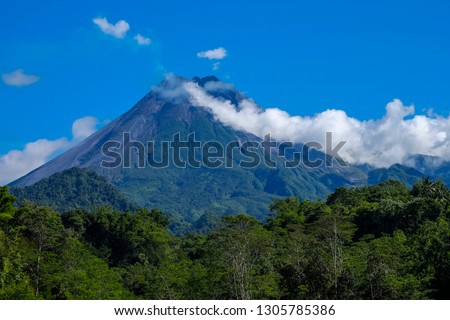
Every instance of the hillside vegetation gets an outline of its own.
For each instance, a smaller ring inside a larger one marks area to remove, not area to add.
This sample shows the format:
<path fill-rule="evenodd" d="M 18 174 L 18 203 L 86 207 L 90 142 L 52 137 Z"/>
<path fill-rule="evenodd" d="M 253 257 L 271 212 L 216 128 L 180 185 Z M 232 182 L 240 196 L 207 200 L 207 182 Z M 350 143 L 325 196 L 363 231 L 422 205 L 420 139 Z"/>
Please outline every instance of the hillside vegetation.
<path fill-rule="evenodd" d="M 13 187 L 10 192 L 18 199 L 19 205 L 26 201 L 30 201 L 39 204 L 53 207 L 57 210 L 62 212 L 75 209 L 93 209 L 96 207 L 108 205 L 115 209 L 124 211 L 136 207 L 129 200 L 104 177 L 99 175 L 93 171 L 88 169 L 83 169 L 74 167 L 46 178 L 30 186 L 24 187 Z"/>

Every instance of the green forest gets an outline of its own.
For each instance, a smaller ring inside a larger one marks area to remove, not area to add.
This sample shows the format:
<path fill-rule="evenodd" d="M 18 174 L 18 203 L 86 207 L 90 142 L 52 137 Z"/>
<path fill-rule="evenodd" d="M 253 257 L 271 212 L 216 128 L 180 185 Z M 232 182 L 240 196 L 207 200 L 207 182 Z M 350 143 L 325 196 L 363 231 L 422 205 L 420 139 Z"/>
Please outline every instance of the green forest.
<path fill-rule="evenodd" d="M 76 209 L 60 212 L 54 208 L 29 202 L 17 203 L 6 187 L 0 187 L 0 299 L 450 299 L 450 191 L 442 182 L 425 179 L 416 182 L 410 190 L 401 182 L 387 181 L 371 186 L 351 189 L 340 187 L 325 200 L 300 201 L 295 197 L 277 200 L 270 205 L 271 216 L 263 222 L 244 214 L 231 215 L 220 218 L 213 214 L 205 224 L 208 230 L 177 237 L 167 228 L 171 221 L 166 215 L 157 209 L 128 209 L 122 211 L 111 206 L 100 206 L 90 210 Z"/>

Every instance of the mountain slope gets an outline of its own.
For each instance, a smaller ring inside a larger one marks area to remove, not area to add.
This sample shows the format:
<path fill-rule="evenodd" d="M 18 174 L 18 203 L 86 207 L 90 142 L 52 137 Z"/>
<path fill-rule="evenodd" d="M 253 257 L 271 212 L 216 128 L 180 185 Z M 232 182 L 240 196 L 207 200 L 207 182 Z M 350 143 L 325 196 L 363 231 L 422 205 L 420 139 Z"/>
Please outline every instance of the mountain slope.
<path fill-rule="evenodd" d="M 368 184 L 373 185 L 386 180 L 393 180 L 400 181 L 404 182 L 407 187 L 411 188 L 414 183 L 426 176 L 426 175 L 415 169 L 398 164 L 395 164 L 388 168 L 382 168 L 373 170 L 369 172 L 368 177 Z"/>
<path fill-rule="evenodd" d="M 159 161 L 165 153 L 160 150 L 163 143 L 174 141 L 174 135 L 178 133 L 181 141 L 186 141 L 193 132 L 196 139 L 202 143 L 213 141 L 225 146 L 236 141 L 240 143 L 249 141 L 260 142 L 260 139 L 248 133 L 236 130 L 220 122 L 205 108 L 194 106 L 182 86 L 187 83 L 194 83 L 216 98 L 228 101 L 237 108 L 239 104 L 245 97 L 233 88 L 221 82 L 216 77 L 195 78 L 191 80 L 179 77 L 174 77 L 161 83 L 142 99 L 130 110 L 68 151 L 11 184 L 13 186 L 29 186 L 53 174 L 73 167 L 87 168 L 108 179 L 133 202 L 140 206 L 156 207 L 189 221 L 195 221 L 208 210 L 224 214 L 243 212 L 262 218 L 268 215 L 268 206 L 272 200 L 281 197 L 298 196 L 302 199 L 324 198 L 338 186 L 352 186 L 364 184 L 368 175 L 356 167 L 330 167 L 308 168 L 303 165 L 293 168 L 285 168 L 282 164 L 285 160 L 274 151 L 271 155 L 278 167 L 274 169 L 261 163 L 253 168 L 245 168 L 239 165 L 240 161 L 249 159 L 235 149 L 232 158 L 225 156 L 225 160 L 230 158 L 231 167 L 208 168 L 204 166 L 180 168 L 172 163 L 166 168 L 154 168 L 145 163 L 143 169 L 138 156 L 146 158 L 150 155 Z M 101 165 L 102 161 L 111 161 L 110 157 L 105 156 L 102 152 L 102 146 L 109 141 L 115 141 L 121 144 L 116 150 L 124 161 L 125 150 L 135 142 L 125 142 L 123 136 L 129 132 L 130 141 L 137 141 L 146 146 L 148 142 L 154 142 L 156 148 L 149 155 L 145 149 L 143 156 L 138 148 L 130 148 L 130 166 L 124 166 L 124 162 L 112 169 Z M 262 160 L 267 155 L 259 149 L 255 151 Z M 324 154 L 316 151 L 315 157 L 326 159 Z M 182 153 L 182 158 L 186 161 L 187 155 Z M 298 145 L 295 150 L 300 151 L 302 146 Z M 201 156 L 198 151 L 195 156 Z"/>

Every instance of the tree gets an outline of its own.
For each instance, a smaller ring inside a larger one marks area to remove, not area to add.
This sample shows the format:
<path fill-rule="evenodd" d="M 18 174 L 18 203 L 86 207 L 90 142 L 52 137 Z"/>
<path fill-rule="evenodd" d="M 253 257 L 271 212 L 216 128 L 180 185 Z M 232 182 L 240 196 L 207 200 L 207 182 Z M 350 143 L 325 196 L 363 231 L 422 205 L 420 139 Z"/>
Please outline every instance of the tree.
<path fill-rule="evenodd" d="M 279 227 L 284 228 L 289 225 L 297 225 L 303 223 L 305 220 L 305 215 L 301 212 L 299 199 L 296 197 L 290 197 L 292 198 L 274 200 L 269 207 L 270 211 L 275 215 L 268 219 L 268 223 L 271 228 Z"/>
<path fill-rule="evenodd" d="M 120 275 L 114 270 L 110 269 L 105 261 L 93 255 L 83 244 L 73 237 L 69 237 L 64 240 L 60 256 L 53 268 L 53 272 L 46 278 L 48 291 L 45 298 L 58 299 L 93 299 L 97 300 L 102 299 L 125 299 L 134 297 L 131 293 L 124 289 Z"/>
<path fill-rule="evenodd" d="M 415 273 L 419 275 L 425 281 L 429 281 L 429 285 L 431 290 L 431 296 L 436 299 L 450 299 L 450 227 L 448 222 L 444 218 L 440 218 L 436 221 L 426 221 L 419 229 L 413 240 L 413 248 L 412 252 L 415 257 L 417 271 Z"/>
<path fill-rule="evenodd" d="M 358 244 L 364 248 L 365 256 L 365 262 L 364 279 L 362 283 L 362 288 L 365 292 L 363 298 L 376 299 L 421 299 L 426 298 L 427 291 L 424 288 L 424 283 L 413 272 L 413 260 L 411 254 L 407 236 L 401 231 L 396 231 L 392 236 L 386 235 L 368 242 Z"/>
<path fill-rule="evenodd" d="M 264 229 L 261 223 L 254 218 L 243 214 L 235 216 L 228 216 L 223 218 L 227 225 L 221 230 L 212 236 L 210 244 L 210 253 L 209 258 L 213 259 L 210 268 L 215 268 L 215 273 L 225 290 L 224 294 L 226 298 L 237 299 L 251 299 L 276 298 L 280 295 L 277 284 L 278 276 L 274 269 L 270 258 L 272 255 L 272 241 L 270 232 Z"/>
<path fill-rule="evenodd" d="M 16 200 L 16 198 L 10 194 L 8 192 L 8 187 L 6 186 L 0 186 L 0 226 L 6 222 L 7 221 L 13 218 L 13 215 L 15 211 L 14 204 Z"/>
<path fill-rule="evenodd" d="M 419 197 L 430 198 L 438 200 L 443 203 L 448 204 L 450 201 L 450 193 L 448 189 L 445 185 L 441 180 L 433 181 L 428 177 L 421 180 L 414 184 L 410 194 L 415 197 Z"/>
<path fill-rule="evenodd" d="M 62 232 L 64 228 L 61 222 L 59 213 L 56 212 L 47 207 L 40 207 L 33 204 L 29 204 L 19 209 L 16 216 L 16 224 L 19 225 L 23 235 L 24 247 L 28 250 L 27 255 L 27 267 L 34 282 L 35 290 L 35 298 L 39 297 L 41 288 L 44 284 L 42 279 L 46 277 L 48 272 L 51 272 L 52 264 L 57 258 L 55 249 L 60 246 L 63 238 Z"/>
<path fill-rule="evenodd" d="M 334 294 L 334 299 L 338 299 L 340 295 L 338 290 L 340 278 L 344 269 L 344 261 L 346 258 L 345 251 L 345 247 L 352 243 L 352 238 L 357 228 L 353 223 L 353 216 L 348 213 L 348 210 L 338 202 L 327 209 L 325 214 L 321 215 L 318 220 L 310 224 L 307 228 L 308 232 L 313 236 L 319 251 L 315 254 L 319 254 L 321 259 L 327 259 L 327 264 L 326 269 L 331 269 L 330 278 Z"/>

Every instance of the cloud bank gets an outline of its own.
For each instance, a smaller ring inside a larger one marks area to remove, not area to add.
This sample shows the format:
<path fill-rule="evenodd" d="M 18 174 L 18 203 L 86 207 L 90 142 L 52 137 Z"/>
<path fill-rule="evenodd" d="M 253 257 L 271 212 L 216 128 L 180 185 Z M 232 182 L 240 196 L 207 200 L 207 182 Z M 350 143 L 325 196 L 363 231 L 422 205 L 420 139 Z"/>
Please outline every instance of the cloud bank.
<path fill-rule="evenodd" d="M 10 86 L 20 87 L 25 86 L 27 86 L 36 83 L 40 78 L 34 75 L 29 75 L 25 74 L 23 69 L 19 69 L 11 73 L 8 73 L 2 74 L 2 79 L 4 83 Z"/>
<path fill-rule="evenodd" d="M 0 185 L 6 184 L 15 180 L 46 163 L 55 155 L 70 148 L 96 131 L 99 121 L 94 117 L 89 116 L 75 120 L 72 126 L 72 139 L 62 138 L 54 140 L 41 139 L 26 144 L 23 150 L 12 150 L 5 154 L 0 156 Z"/>
<path fill-rule="evenodd" d="M 117 38 L 124 38 L 127 32 L 130 28 L 130 26 L 125 20 L 121 20 L 114 24 L 109 23 L 107 19 L 105 18 L 96 18 L 92 21 L 106 34 L 108 34 L 113 36 Z"/>
<path fill-rule="evenodd" d="M 210 60 L 219 60 L 224 59 L 227 55 L 227 51 L 225 48 L 221 47 L 215 49 L 204 51 L 197 53 L 197 57 L 202 58 L 206 58 Z"/>
<path fill-rule="evenodd" d="M 348 162 L 354 164 L 369 164 L 376 167 L 387 167 L 396 163 L 403 163 L 410 155 L 421 154 L 441 157 L 446 160 L 450 160 L 450 117 L 446 118 L 438 115 L 414 115 L 414 107 L 404 105 L 400 100 L 396 99 L 386 105 L 386 114 L 380 119 L 363 121 L 350 117 L 342 110 L 330 109 L 312 116 L 292 116 L 282 110 L 275 108 L 262 109 L 249 99 L 241 101 L 238 106 L 234 105 L 229 101 L 216 98 L 194 83 L 186 83 L 183 88 L 189 93 L 191 102 L 196 106 L 206 108 L 211 111 L 217 120 L 238 130 L 246 131 L 261 137 L 270 132 L 273 139 L 280 141 L 290 141 L 298 143 L 304 143 L 314 141 L 324 144 L 326 132 L 333 132 L 334 146 L 339 141 L 348 141 L 339 153 Z"/>

